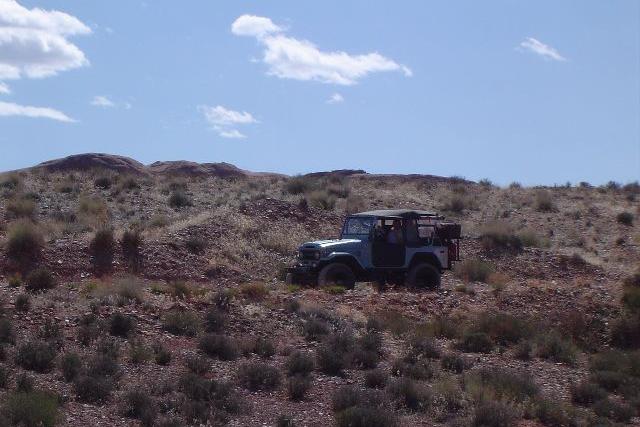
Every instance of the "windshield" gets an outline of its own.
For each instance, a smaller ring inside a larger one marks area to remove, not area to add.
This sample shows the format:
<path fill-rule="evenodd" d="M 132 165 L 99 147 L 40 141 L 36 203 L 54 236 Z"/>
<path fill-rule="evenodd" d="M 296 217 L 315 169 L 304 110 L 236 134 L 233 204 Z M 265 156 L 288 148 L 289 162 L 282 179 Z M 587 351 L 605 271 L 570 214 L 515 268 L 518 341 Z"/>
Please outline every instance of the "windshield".
<path fill-rule="evenodd" d="M 369 234 L 375 223 L 375 218 L 361 218 L 357 217 L 347 218 L 343 231 L 343 235 L 369 235 Z"/>

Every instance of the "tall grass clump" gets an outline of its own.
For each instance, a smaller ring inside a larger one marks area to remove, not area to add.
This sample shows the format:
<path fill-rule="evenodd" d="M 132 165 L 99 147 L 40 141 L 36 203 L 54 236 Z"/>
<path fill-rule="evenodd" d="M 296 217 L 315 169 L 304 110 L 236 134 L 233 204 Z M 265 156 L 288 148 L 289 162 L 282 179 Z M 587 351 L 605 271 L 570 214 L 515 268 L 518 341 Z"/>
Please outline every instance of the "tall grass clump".
<path fill-rule="evenodd" d="M 22 266 L 25 266 L 38 260 L 41 254 L 44 243 L 43 237 L 37 226 L 31 222 L 26 220 L 21 220 L 10 224 L 7 234 L 6 252 L 9 259 Z"/>

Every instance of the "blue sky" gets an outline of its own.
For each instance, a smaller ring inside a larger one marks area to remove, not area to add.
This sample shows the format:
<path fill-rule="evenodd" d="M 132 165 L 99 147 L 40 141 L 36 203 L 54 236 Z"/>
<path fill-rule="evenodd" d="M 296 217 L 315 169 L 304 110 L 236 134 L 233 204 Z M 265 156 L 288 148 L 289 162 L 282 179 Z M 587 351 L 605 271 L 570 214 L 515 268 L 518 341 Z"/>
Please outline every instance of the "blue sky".
<path fill-rule="evenodd" d="M 28 1 L 0 0 L 0 170 L 19 168 L 56 157 L 85 152 L 105 152 L 129 156 L 146 163 L 158 160 L 226 161 L 250 170 L 295 173 L 353 167 L 379 173 L 420 173 L 490 179 L 498 183 L 546 184 L 587 181 L 598 184 L 613 180 L 626 182 L 640 179 L 640 2 L 632 0 L 603 1 L 347 1 L 196 1 L 72 0 Z"/>

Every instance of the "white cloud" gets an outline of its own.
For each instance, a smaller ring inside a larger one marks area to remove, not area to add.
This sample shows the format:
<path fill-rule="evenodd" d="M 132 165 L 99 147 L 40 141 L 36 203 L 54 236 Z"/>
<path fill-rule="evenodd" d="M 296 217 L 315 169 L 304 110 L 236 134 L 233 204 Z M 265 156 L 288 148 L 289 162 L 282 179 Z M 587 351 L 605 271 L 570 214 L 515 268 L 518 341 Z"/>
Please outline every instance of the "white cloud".
<path fill-rule="evenodd" d="M 554 48 L 541 42 L 533 37 L 527 37 L 524 41 L 520 43 L 519 48 L 523 50 L 529 51 L 541 56 L 545 59 L 549 60 L 562 61 L 566 61 L 566 59 Z"/>
<path fill-rule="evenodd" d="M 99 107 L 111 108 L 116 106 L 116 104 L 107 97 L 105 96 L 95 96 L 91 102 L 91 105 Z"/>
<path fill-rule="evenodd" d="M 74 16 L 58 11 L 47 11 L 38 8 L 28 9 L 22 6 L 16 0 L 0 0 L 0 79 L 41 78 L 54 75 L 60 72 L 88 65 L 88 61 L 82 51 L 68 40 L 68 37 L 91 33 L 91 29 Z"/>
<path fill-rule="evenodd" d="M 76 122 L 65 114 L 57 110 L 46 107 L 40 107 L 26 106 L 13 103 L 0 102 L 0 116 L 8 117 L 11 116 L 20 116 L 34 118 L 46 118 L 63 122 Z"/>
<path fill-rule="evenodd" d="M 369 74 L 376 72 L 400 71 L 409 77 L 413 74 L 409 68 L 383 56 L 376 52 L 359 55 L 351 55 L 343 51 L 331 52 L 322 51 L 310 41 L 298 39 L 285 35 L 285 30 L 272 22 L 269 18 L 246 15 L 242 15 L 233 22 L 231 29 L 234 34 L 241 36 L 254 36 L 264 48 L 262 61 L 269 67 L 268 74 L 279 77 L 306 81 L 313 80 L 331 84 L 352 85 Z"/>
<path fill-rule="evenodd" d="M 11 92 L 9 86 L 2 82 L 0 82 L 0 94 L 10 94 Z"/>
<path fill-rule="evenodd" d="M 331 95 L 331 96 L 326 102 L 329 104 L 335 104 L 344 102 L 344 97 L 339 93 L 335 93 Z"/>
<path fill-rule="evenodd" d="M 205 117 L 214 130 L 222 137 L 227 138 L 233 138 L 237 139 L 244 138 L 247 137 L 235 128 L 237 126 L 259 123 L 250 113 L 231 110 L 219 105 L 214 107 L 203 105 L 198 107 L 198 109 Z"/>

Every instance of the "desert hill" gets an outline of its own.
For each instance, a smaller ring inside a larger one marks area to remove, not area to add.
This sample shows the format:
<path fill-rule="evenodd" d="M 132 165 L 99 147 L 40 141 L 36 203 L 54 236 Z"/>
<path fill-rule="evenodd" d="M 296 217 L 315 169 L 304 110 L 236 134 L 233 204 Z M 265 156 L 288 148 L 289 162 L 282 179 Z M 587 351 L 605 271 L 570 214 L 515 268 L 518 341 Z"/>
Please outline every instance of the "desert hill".
<path fill-rule="evenodd" d="M 640 234 L 640 188 L 637 183 L 527 188 L 514 183 L 507 188 L 455 178 L 370 174 L 357 169 L 292 176 L 248 172 L 226 163 L 157 162 L 147 166 L 126 157 L 87 153 L 0 175 L 0 408 L 22 409 L 24 386 L 46 394 L 28 393 L 57 425 L 127 426 L 132 425 L 296 425 L 300 426 L 353 425 L 354 419 L 374 420 L 381 426 L 544 426 L 639 424 L 640 378 L 637 367 L 640 344 L 639 296 Z M 344 217 L 350 212 L 393 207 L 437 210 L 463 226 L 462 262 L 444 274 L 440 290 L 420 290 L 360 283 L 352 290 L 287 285 L 282 281 L 285 267 L 293 263 L 300 242 L 337 236 Z"/>

